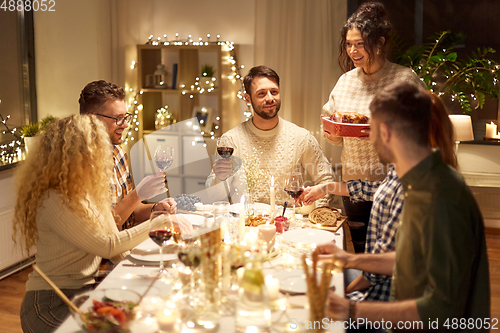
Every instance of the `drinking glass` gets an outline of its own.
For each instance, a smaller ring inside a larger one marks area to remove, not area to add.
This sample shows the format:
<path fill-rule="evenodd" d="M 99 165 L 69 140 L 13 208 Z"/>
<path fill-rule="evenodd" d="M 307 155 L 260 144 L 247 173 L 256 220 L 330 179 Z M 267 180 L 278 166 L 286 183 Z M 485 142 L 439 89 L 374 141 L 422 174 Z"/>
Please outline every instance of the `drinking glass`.
<path fill-rule="evenodd" d="M 295 222 L 295 205 L 296 199 L 300 197 L 304 190 L 303 183 L 302 174 L 299 172 L 291 172 L 285 179 L 284 186 L 284 190 L 291 198 L 292 196 L 293 202 L 292 221 Z"/>
<path fill-rule="evenodd" d="M 221 137 L 217 139 L 217 151 L 218 155 L 222 157 L 222 160 L 216 161 L 217 167 L 220 171 L 216 175 L 220 180 L 224 181 L 228 178 L 232 171 L 232 166 L 231 157 L 234 151 L 233 143 L 226 137 Z"/>
<path fill-rule="evenodd" d="M 163 172 L 165 173 L 168 168 L 172 165 L 173 161 L 174 151 L 173 147 L 172 147 L 165 145 L 161 145 L 156 148 L 156 150 L 154 156 L 155 163 L 158 168 Z"/>
<path fill-rule="evenodd" d="M 193 238 L 188 241 L 184 242 L 179 245 L 177 253 L 179 261 L 187 267 L 189 267 L 189 277 L 190 281 L 186 292 L 187 296 L 186 299 L 190 306 L 195 306 L 196 304 L 197 297 L 195 297 L 195 282 L 194 278 L 195 274 L 195 270 L 199 267 L 202 259 L 202 252 L 199 240 L 197 238 Z"/>
<path fill-rule="evenodd" d="M 231 157 L 234 151 L 234 148 L 232 143 L 230 139 L 226 137 L 221 137 L 217 139 L 217 152 L 222 158 L 227 159 Z"/>
<path fill-rule="evenodd" d="M 158 271 L 160 279 L 165 278 L 171 278 L 171 274 L 164 268 L 163 257 L 163 248 L 169 241 L 171 239 L 174 232 L 174 227 L 171 219 L 169 213 L 162 211 L 153 211 L 150 218 L 149 225 L 149 236 L 159 247 L 160 260 L 159 271 Z"/>

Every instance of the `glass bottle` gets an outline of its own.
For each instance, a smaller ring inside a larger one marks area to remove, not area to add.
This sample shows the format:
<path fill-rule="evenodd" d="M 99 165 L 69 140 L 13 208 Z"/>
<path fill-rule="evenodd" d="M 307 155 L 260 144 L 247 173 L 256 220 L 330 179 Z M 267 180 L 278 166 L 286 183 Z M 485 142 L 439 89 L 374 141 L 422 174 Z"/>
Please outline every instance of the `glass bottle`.
<path fill-rule="evenodd" d="M 269 332 L 271 325 L 271 316 L 270 303 L 263 273 L 261 261 L 253 256 L 246 265 L 243 277 L 239 285 L 236 318 L 236 324 L 237 332 Z"/>

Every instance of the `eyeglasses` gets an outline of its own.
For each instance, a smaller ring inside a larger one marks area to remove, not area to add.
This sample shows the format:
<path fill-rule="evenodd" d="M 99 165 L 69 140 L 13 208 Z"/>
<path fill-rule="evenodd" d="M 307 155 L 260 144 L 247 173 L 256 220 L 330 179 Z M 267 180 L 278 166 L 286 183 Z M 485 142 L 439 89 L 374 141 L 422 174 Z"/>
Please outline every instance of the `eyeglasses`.
<path fill-rule="evenodd" d="M 96 116 L 100 116 L 105 117 L 110 119 L 114 119 L 116 123 L 116 125 L 121 126 L 125 123 L 125 122 L 130 123 L 131 118 L 133 115 L 129 113 L 128 112 L 125 116 L 121 117 L 113 117 L 100 114 L 95 114 Z"/>

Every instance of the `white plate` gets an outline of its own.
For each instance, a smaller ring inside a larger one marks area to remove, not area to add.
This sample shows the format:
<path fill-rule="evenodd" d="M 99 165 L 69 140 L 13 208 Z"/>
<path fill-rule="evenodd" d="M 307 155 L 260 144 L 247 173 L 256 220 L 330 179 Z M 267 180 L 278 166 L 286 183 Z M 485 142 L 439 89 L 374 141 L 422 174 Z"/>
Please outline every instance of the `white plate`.
<path fill-rule="evenodd" d="M 285 293 L 295 293 L 295 294 L 307 292 L 307 284 L 304 271 L 301 269 L 287 269 L 282 271 L 274 272 L 271 274 L 273 277 L 278 279 L 280 283 L 280 290 Z M 330 287 L 334 286 L 334 281 L 333 276 L 330 282 Z M 319 279 L 321 278 L 321 274 L 316 274 Z"/>
<path fill-rule="evenodd" d="M 270 205 L 262 203 L 254 203 L 253 206 L 254 212 L 258 214 L 267 213 L 269 213 L 270 207 Z M 242 209 L 242 204 L 240 203 L 231 204 L 229 209 L 231 213 L 237 214 L 239 215 Z"/>
<path fill-rule="evenodd" d="M 205 217 L 200 215 L 190 214 L 177 214 L 175 215 L 180 216 L 187 219 L 191 224 L 196 226 L 203 225 Z M 172 216 L 173 218 L 175 217 L 173 216 Z"/>
<path fill-rule="evenodd" d="M 315 229 L 293 229 L 295 230 L 290 230 L 283 233 L 282 239 L 291 243 L 312 244 L 320 244 L 330 242 L 334 240 L 334 233 L 327 231 Z"/>
<path fill-rule="evenodd" d="M 150 239 L 148 239 L 142 243 L 135 248 L 131 250 L 130 256 L 135 259 L 140 260 L 147 261 L 160 262 L 159 246 Z M 167 261 L 176 259 L 177 255 L 175 253 L 163 253 L 163 261 Z M 167 247 L 165 247 L 164 250 L 166 252 Z"/>

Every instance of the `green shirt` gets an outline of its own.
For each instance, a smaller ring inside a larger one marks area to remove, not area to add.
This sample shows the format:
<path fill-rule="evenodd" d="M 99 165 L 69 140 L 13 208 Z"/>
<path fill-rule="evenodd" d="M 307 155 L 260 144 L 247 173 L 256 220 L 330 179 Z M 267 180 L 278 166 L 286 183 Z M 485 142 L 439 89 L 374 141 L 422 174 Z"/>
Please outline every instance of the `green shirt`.
<path fill-rule="evenodd" d="M 440 152 L 436 151 L 423 160 L 400 179 L 405 191 L 405 201 L 400 224 L 396 238 L 396 264 L 394 268 L 394 278 L 391 293 L 394 300 L 416 299 L 418 311 L 425 329 L 430 329 L 430 322 L 438 321 L 441 330 L 448 319 L 449 329 L 461 327 L 451 326 L 454 318 L 460 323 L 460 318 L 490 318 L 490 293 L 489 270 L 483 220 L 476 201 L 461 175 L 442 161 Z"/>

